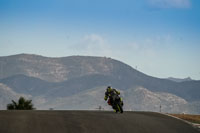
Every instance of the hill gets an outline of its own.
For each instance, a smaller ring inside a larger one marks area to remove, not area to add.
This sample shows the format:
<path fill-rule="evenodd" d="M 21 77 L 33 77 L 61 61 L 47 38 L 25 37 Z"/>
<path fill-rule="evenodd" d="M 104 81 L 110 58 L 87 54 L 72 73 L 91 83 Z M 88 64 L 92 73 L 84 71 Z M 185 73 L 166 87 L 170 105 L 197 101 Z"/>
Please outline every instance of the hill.
<path fill-rule="evenodd" d="M 75 56 L 55 58 L 44 57 L 36 55 L 21 54 L 5 57 L 0 57 L 1 75 L 0 83 L 4 84 L 10 88 L 15 92 L 21 94 L 31 95 L 34 101 L 39 108 L 46 109 L 53 107 L 59 109 L 78 109 L 95 108 L 94 106 L 102 105 L 106 108 L 108 108 L 102 98 L 103 97 L 106 86 L 110 85 L 121 90 L 124 99 L 127 103 L 126 109 L 137 110 L 147 110 L 158 111 L 161 104 L 164 112 L 171 112 L 173 111 L 180 112 L 198 113 L 197 105 L 199 105 L 200 97 L 200 81 L 194 81 L 176 82 L 166 79 L 161 79 L 149 76 L 136 70 L 124 63 L 110 58 L 102 57 Z M 76 103 L 76 105 L 72 104 L 71 99 Z M 189 110 L 189 106 L 194 108 L 190 109 Z M 95 93 L 96 97 L 92 97 Z"/>
<path fill-rule="evenodd" d="M 166 78 L 172 81 L 179 82 L 192 81 L 194 79 L 189 78 L 191 77 L 183 78 L 183 79 L 170 77 L 168 78 Z"/>

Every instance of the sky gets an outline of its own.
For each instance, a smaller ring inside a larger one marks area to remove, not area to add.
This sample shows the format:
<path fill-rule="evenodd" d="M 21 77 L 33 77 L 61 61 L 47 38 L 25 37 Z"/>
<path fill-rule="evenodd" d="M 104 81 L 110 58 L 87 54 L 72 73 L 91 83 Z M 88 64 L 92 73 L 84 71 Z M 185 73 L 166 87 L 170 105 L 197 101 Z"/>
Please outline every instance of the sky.
<path fill-rule="evenodd" d="M 0 56 L 5 56 L 23 53 L 35 54 L 52 57 L 59 57 L 77 55 L 110 57 L 121 61 L 144 73 L 155 77 L 164 78 L 170 77 L 183 78 L 190 77 L 200 81 L 200 0 L 70 0 L 0 0 Z"/>

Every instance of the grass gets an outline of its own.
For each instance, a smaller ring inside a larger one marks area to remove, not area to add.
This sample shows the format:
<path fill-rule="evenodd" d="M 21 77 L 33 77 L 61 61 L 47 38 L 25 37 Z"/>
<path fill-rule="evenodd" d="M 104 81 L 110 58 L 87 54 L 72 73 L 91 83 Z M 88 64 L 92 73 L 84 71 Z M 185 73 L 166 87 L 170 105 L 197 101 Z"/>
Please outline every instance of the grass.
<path fill-rule="evenodd" d="M 169 114 L 171 115 L 179 118 L 190 122 L 200 124 L 200 115 L 196 115 L 182 114 Z"/>

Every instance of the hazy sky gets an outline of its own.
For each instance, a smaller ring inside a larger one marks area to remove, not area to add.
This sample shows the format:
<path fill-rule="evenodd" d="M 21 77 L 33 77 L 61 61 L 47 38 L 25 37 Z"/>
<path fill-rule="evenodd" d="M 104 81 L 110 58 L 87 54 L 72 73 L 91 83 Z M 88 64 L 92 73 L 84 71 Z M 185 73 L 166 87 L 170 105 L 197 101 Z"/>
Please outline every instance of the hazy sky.
<path fill-rule="evenodd" d="M 21 0 L 0 0 L 0 56 L 13 55 L 13 54 L 26 53 L 37 54 L 45 56 L 55 57 L 77 55 L 103 56 L 110 57 L 117 59 L 128 64 L 142 72 L 152 76 L 164 78 L 172 76 L 180 78 L 189 77 L 200 80 L 200 0 L 97 0 Z"/>

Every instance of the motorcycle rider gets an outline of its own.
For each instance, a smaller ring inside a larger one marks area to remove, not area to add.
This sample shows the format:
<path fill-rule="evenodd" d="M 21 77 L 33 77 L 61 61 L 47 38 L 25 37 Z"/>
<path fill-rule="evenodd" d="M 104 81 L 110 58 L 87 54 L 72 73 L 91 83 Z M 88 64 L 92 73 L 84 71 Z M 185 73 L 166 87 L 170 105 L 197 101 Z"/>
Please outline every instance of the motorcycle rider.
<path fill-rule="evenodd" d="M 120 93 L 120 92 L 110 86 L 108 86 L 106 90 L 104 99 L 106 102 L 108 98 L 108 104 L 112 106 L 112 107 L 115 111 L 116 113 L 116 110 L 113 103 L 114 103 L 115 99 L 120 98 L 120 101 L 123 107 L 123 102 L 121 98 L 119 97 Z"/>

